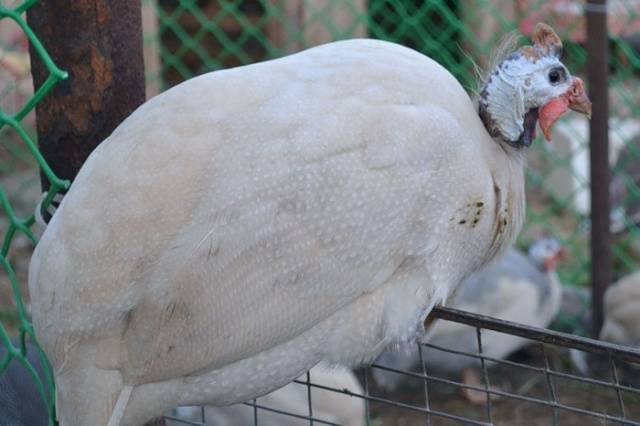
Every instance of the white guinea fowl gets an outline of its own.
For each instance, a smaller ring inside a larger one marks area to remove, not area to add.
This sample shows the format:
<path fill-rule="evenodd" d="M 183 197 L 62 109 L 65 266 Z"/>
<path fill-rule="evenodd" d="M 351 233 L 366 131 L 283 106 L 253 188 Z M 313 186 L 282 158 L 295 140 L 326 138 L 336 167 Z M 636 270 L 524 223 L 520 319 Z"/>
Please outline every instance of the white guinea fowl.
<path fill-rule="evenodd" d="M 619 344 L 631 346 L 640 347 L 640 270 L 633 273 L 622 278 L 606 290 L 604 301 L 604 323 L 600 335 L 600 339 Z"/>
<path fill-rule="evenodd" d="M 470 276 L 460 287 L 452 303 L 455 308 L 535 327 L 548 327 L 560 308 L 562 293 L 562 287 L 557 276 L 555 268 L 564 251 L 558 241 L 549 237 L 541 237 L 530 247 L 528 256 L 515 249 L 510 249 L 503 257 Z M 436 346 L 466 353 L 476 353 L 478 349 L 476 328 L 448 321 L 437 321 L 431 329 L 427 341 Z M 478 359 L 424 346 L 422 356 L 428 371 L 443 374 L 462 374 L 464 379 L 472 380 L 476 378 L 471 369 L 480 367 Z M 486 330 L 482 331 L 482 353 L 490 358 L 503 359 L 521 348 L 528 342 L 526 338 Z M 379 365 L 405 371 L 415 370 L 421 371 L 420 355 L 415 344 L 383 352 L 375 362 Z M 406 376 L 376 368 L 372 371 L 376 382 L 388 391 L 393 391 L 401 385 Z M 472 402 L 487 402 L 483 392 L 477 401 L 475 392 L 464 393 Z"/>
<path fill-rule="evenodd" d="M 469 97 L 450 72 L 422 54 L 396 44 L 372 40 L 351 40 L 328 44 L 273 61 L 206 74 L 176 86 L 139 107 L 90 155 L 48 226 L 32 257 L 29 281 L 36 330 L 56 372 L 58 414 L 62 425 L 138 425 L 178 405 L 226 405 L 248 400 L 279 388 L 321 361 L 350 365 L 373 360 L 389 343 L 412 340 L 423 330 L 423 320 L 464 278 L 510 244 L 520 229 L 524 211 L 523 148 L 531 143 L 539 107 L 543 130 L 552 122 L 541 111 L 572 108 L 586 112 L 591 108 L 579 79 L 571 76 L 559 59 L 562 43 L 550 27 L 539 25 L 532 45 L 516 50 L 495 69 L 481 94 L 480 117 Z"/>

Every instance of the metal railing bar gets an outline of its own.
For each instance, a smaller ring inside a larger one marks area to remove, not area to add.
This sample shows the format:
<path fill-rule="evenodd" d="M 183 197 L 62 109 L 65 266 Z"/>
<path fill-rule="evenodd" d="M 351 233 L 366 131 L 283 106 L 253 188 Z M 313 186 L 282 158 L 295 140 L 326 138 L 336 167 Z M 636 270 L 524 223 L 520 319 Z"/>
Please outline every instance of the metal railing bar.
<path fill-rule="evenodd" d="M 620 387 L 619 379 L 615 362 L 614 358 L 610 358 L 612 370 L 613 375 L 616 386 L 616 393 L 621 417 L 626 419 L 626 414 L 622 395 Z"/>
<path fill-rule="evenodd" d="M 640 350 L 583 337 L 525 325 L 446 307 L 435 307 L 431 312 L 428 318 L 432 316 L 438 318 L 482 328 L 492 330 L 526 338 L 540 342 L 571 348 L 579 349 L 592 353 L 606 355 L 634 363 L 640 363 Z"/>
<path fill-rule="evenodd" d="M 488 421 L 493 424 L 492 414 L 492 410 L 491 401 L 492 397 L 489 391 L 490 387 L 489 382 L 489 378 L 487 368 L 484 357 L 482 357 L 483 351 L 482 343 L 481 330 L 479 327 L 476 327 L 476 337 L 478 349 L 478 353 L 481 357 L 480 358 L 481 366 L 483 374 L 484 386 L 486 394 L 486 405 Z"/>
<path fill-rule="evenodd" d="M 423 381 L 424 386 L 425 400 L 425 408 L 430 411 L 430 405 L 428 385 L 428 379 Z M 418 345 L 418 350 L 421 368 L 422 370 L 422 374 L 426 376 L 426 369 L 421 345 Z M 431 417 L 429 413 L 427 413 L 426 418 L 426 422 L 427 426 L 431 426 Z"/>
<path fill-rule="evenodd" d="M 369 391 L 368 372 L 367 370 L 363 370 L 363 377 L 365 396 L 365 404 L 366 422 L 366 426 L 370 426 L 371 422 L 370 420 L 371 418 L 369 401 L 368 396 L 369 398 Z M 351 391 L 347 393 L 351 394 Z"/>
<path fill-rule="evenodd" d="M 307 371 L 306 376 L 307 392 L 308 414 L 311 420 L 310 421 L 310 426 L 313 426 L 313 413 L 312 404 L 311 385 L 310 387 L 311 380 L 310 371 Z"/>
<path fill-rule="evenodd" d="M 283 415 L 300 419 L 307 420 L 326 425 L 335 426 L 342 426 L 339 424 L 328 421 L 303 415 L 296 414 L 288 411 L 281 410 L 274 408 L 261 405 L 256 403 L 249 402 L 245 402 L 241 404 L 243 404 L 252 407 L 271 412 Z"/>
<path fill-rule="evenodd" d="M 556 392 L 555 391 L 550 373 L 551 369 L 550 368 L 548 356 L 547 352 L 546 352 L 544 344 L 541 343 L 541 348 L 544 359 L 545 365 L 545 377 L 551 398 L 554 404 L 557 404 Z M 553 409 L 553 422 L 554 426 L 557 426 L 558 422 L 558 412 L 556 406 Z"/>
<path fill-rule="evenodd" d="M 178 417 L 171 415 L 166 414 L 162 417 L 165 419 L 179 422 L 179 423 L 192 426 L 205 426 L 205 424 L 201 422 L 195 422 L 179 417 Z"/>

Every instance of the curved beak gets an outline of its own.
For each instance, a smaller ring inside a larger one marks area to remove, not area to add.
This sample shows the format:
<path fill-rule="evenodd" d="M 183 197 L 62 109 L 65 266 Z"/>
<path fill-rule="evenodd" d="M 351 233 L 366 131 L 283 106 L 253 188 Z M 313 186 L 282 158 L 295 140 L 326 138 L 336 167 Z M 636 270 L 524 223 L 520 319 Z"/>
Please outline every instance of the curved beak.
<path fill-rule="evenodd" d="M 575 77 L 572 81 L 570 88 L 560 96 L 552 99 L 539 110 L 539 124 L 547 141 L 551 141 L 551 127 L 554 122 L 569 109 L 585 114 L 590 119 L 591 117 L 592 105 L 586 94 L 583 81 L 579 78 Z"/>
<path fill-rule="evenodd" d="M 592 110 L 592 105 L 584 89 L 584 85 L 581 79 L 576 77 L 569 91 L 568 102 L 569 100 L 568 107 L 572 110 L 584 114 L 590 119 Z"/>

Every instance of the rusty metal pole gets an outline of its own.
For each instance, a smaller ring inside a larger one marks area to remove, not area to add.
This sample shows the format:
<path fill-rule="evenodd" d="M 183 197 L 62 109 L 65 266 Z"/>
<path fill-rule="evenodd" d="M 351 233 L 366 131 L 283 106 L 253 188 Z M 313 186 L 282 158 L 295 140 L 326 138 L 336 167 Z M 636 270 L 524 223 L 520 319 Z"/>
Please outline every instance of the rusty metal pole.
<path fill-rule="evenodd" d="M 46 161 L 59 178 L 73 180 L 83 163 L 96 146 L 111 134 L 113 130 L 145 100 L 141 7 L 140 0 L 61 0 L 57 1 L 41 1 L 27 12 L 28 23 L 44 43 L 49 53 L 59 67 L 69 72 L 69 78 L 56 86 L 36 107 L 37 128 L 39 147 Z M 30 50 L 34 87 L 40 87 L 49 74 L 33 49 Z M 46 191 L 49 186 L 48 180 L 41 176 L 42 188 Z M 159 419 L 149 423 L 154 426 L 163 425 L 165 420 Z"/>
<path fill-rule="evenodd" d="M 587 22 L 587 63 L 589 96 L 593 103 L 590 125 L 590 168 L 591 190 L 591 248 L 592 270 L 592 335 L 597 338 L 603 323 L 603 299 L 605 290 L 612 280 L 612 268 L 610 244 L 610 180 L 608 126 L 608 84 L 609 70 L 607 20 L 607 0 L 589 0 L 585 6 Z"/>
<path fill-rule="evenodd" d="M 27 14 L 28 23 L 40 37 L 51 56 L 59 67 L 69 72 L 69 78 L 56 86 L 36 107 L 37 129 L 40 149 L 44 157 L 58 177 L 72 180 L 92 150 L 110 134 L 120 122 L 145 101 L 145 93 L 140 0 L 71 0 L 49 1 L 44 0 L 30 8 Z M 32 73 L 35 87 L 40 87 L 49 73 L 31 48 Z M 48 190 L 49 182 L 42 176 L 42 190 Z"/>

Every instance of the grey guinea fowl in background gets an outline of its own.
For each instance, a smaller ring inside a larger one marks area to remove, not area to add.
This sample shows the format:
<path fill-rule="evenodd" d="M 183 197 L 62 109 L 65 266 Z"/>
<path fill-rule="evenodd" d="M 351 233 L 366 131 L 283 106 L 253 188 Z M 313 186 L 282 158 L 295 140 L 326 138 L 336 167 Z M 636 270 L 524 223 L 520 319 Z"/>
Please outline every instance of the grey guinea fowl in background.
<path fill-rule="evenodd" d="M 510 245 L 519 232 L 524 215 L 524 149 L 533 142 L 539 109 L 545 134 L 556 116 L 570 108 L 590 114 L 590 104 L 580 79 L 572 76 L 560 60 L 562 42 L 549 26 L 539 24 L 533 36 L 534 45 L 511 50 L 488 77 L 480 94 L 479 112 L 460 84 L 439 64 L 412 49 L 379 40 L 350 40 L 331 43 L 272 61 L 201 75 L 174 87 L 142 104 L 89 156 L 46 229 L 32 256 L 29 278 L 34 328 L 56 372 L 56 406 L 61 425 L 138 425 L 179 405 L 231 405 L 274 391 L 320 362 L 350 366 L 372 361 L 388 344 L 413 340 L 423 332 L 423 322 L 434 305 L 443 303 L 464 278 Z"/>
<path fill-rule="evenodd" d="M 30 373 L 17 359 L 13 359 L 5 371 L 0 376 L 0 426 L 49 426 L 49 418 L 47 408 L 34 379 Z M 45 375 L 37 347 L 27 342 L 26 351 L 26 357 L 43 383 L 48 383 Z M 7 355 L 7 349 L 4 345 L 0 345 L 0 361 Z"/>
<path fill-rule="evenodd" d="M 537 327 L 547 327 L 555 317 L 560 307 L 562 295 L 562 288 L 554 268 L 565 252 L 558 241 L 549 237 L 539 238 L 530 248 L 528 256 L 515 249 L 510 249 L 503 257 L 470 276 L 461 286 L 452 306 L 458 309 Z M 476 329 L 465 325 L 446 321 L 436 321 L 428 338 L 429 343 L 448 349 L 471 353 L 478 352 Z M 466 369 L 479 367 L 479 360 L 423 346 L 423 359 L 429 371 L 447 374 L 462 374 Z M 516 336 L 484 330 L 482 334 L 483 354 L 501 360 L 524 346 L 529 341 Z M 404 371 L 411 370 L 421 371 L 419 353 L 415 344 L 383 352 L 377 360 L 376 364 Z M 406 376 L 375 368 L 373 374 L 375 381 L 389 392 L 401 386 Z M 486 401 L 486 395 L 482 393 L 482 402 Z"/>

